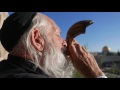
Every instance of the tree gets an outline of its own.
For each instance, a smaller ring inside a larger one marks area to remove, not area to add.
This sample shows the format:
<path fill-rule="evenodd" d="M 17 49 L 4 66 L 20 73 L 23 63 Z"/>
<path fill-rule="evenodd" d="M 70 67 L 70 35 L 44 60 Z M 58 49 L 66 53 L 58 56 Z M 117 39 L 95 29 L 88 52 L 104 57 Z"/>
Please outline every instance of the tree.
<path fill-rule="evenodd" d="M 118 49 L 117 55 L 120 56 L 120 53 Z"/>

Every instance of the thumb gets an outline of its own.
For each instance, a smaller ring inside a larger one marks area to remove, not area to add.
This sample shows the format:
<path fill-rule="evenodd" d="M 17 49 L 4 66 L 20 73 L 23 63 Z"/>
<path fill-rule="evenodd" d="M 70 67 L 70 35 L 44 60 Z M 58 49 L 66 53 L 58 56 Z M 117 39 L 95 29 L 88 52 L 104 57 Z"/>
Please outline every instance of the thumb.
<path fill-rule="evenodd" d="M 67 39 L 69 40 L 68 43 L 69 43 L 68 46 L 71 56 L 76 56 L 77 52 L 75 45 L 75 40 L 72 38 Z"/>

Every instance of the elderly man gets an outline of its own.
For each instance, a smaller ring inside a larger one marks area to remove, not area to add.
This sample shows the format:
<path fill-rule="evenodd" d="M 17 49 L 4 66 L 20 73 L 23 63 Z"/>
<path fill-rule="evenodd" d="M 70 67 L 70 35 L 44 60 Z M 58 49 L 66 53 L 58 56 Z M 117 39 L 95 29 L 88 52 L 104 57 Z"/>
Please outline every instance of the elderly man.
<path fill-rule="evenodd" d="M 104 73 L 101 70 L 96 62 L 94 57 L 89 53 L 81 46 L 79 44 L 76 40 L 72 39 L 69 39 L 69 41 L 68 48 L 71 55 L 71 60 L 69 60 L 63 52 L 67 49 L 67 45 L 66 41 L 61 38 L 60 33 L 61 35 L 61 31 L 60 29 L 52 19 L 40 13 L 32 12 L 16 12 L 9 16 L 5 21 L 2 28 L 0 33 L 1 37 L 1 41 L 4 48 L 9 52 L 8 59 L 1 62 L 0 65 L 0 78 L 71 78 L 73 73 L 74 69 L 78 70 L 84 77 L 89 78 L 97 78 L 101 77 L 105 78 L 106 77 Z M 85 60 L 85 57 L 87 57 L 87 60 Z"/>

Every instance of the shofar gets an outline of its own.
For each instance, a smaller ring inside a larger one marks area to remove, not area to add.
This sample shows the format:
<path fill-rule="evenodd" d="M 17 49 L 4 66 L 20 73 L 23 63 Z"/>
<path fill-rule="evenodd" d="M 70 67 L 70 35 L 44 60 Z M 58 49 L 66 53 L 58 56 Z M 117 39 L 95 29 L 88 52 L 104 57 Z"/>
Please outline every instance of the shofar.
<path fill-rule="evenodd" d="M 76 23 L 71 26 L 67 33 L 66 39 L 67 45 L 69 42 L 69 38 L 74 38 L 81 34 L 85 34 L 86 29 L 89 25 L 93 24 L 93 20 L 84 20 L 80 21 Z M 66 55 L 70 55 L 69 51 L 67 49 L 65 53 Z"/>
<path fill-rule="evenodd" d="M 0 61 L 7 58 L 8 52 L 5 50 L 1 44 L 1 41 L 0 44 Z M 5 19 L 9 16 L 8 12 L 0 12 L 0 28 L 1 28 Z"/>

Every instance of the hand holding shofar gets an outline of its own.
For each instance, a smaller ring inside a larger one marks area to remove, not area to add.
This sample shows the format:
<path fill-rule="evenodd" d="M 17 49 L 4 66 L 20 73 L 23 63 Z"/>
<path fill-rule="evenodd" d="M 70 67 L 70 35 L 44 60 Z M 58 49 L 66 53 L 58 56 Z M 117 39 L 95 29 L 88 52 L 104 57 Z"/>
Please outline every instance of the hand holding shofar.
<path fill-rule="evenodd" d="M 69 38 L 73 38 L 73 39 L 79 35 L 81 34 L 85 34 L 86 29 L 89 25 L 93 24 L 93 21 L 91 20 L 83 20 L 81 21 L 80 21 L 72 25 L 68 31 L 67 34 L 66 41 L 68 45 L 69 43 Z M 70 55 L 68 49 L 65 53 L 66 55 Z"/>
<path fill-rule="evenodd" d="M 86 29 L 89 25 L 93 24 L 93 21 L 91 20 L 82 20 L 84 21 L 80 21 L 76 23 L 72 26 L 70 28 L 68 31 L 66 39 L 67 45 L 66 56 L 67 60 L 70 60 L 77 71 L 83 76 L 87 78 L 107 78 L 104 73 L 100 68 L 97 63 L 93 55 L 88 52 L 87 51 L 84 47 L 79 44 L 74 38 L 79 35 L 81 34 L 85 34 Z"/>

